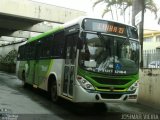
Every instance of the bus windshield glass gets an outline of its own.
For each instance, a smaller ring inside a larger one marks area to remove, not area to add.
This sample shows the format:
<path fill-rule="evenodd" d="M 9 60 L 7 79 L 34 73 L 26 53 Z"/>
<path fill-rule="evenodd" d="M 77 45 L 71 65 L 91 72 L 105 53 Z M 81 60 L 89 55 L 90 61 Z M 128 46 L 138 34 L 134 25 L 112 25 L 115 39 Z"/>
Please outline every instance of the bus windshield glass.
<path fill-rule="evenodd" d="M 84 69 L 89 71 L 96 72 L 104 74 L 115 75 L 123 75 L 134 74 L 138 73 L 139 63 L 139 44 L 137 41 L 129 39 L 122 37 L 111 36 L 102 34 L 97 34 L 85 33 L 85 38 L 84 42 L 83 47 L 80 51 L 79 62 L 80 67 Z"/>

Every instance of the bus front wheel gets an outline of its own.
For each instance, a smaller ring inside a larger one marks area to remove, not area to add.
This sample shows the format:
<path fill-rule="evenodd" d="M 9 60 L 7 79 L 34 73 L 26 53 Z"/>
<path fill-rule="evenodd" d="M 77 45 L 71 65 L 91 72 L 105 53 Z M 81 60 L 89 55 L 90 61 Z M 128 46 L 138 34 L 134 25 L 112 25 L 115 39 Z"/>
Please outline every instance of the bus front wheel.
<path fill-rule="evenodd" d="M 57 91 L 57 86 L 56 82 L 52 82 L 50 89 L 50 93 L 51 99 L 53 102 L 58 102 L 59 96 L 58 98 Z"/>

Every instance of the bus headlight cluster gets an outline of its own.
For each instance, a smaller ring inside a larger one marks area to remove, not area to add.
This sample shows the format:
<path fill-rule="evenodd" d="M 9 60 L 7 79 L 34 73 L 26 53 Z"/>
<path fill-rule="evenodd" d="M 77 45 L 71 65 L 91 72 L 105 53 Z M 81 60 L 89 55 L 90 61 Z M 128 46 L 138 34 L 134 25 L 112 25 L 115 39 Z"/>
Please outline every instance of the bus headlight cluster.
<path fill-rule="evenodd" d="M 138 87 L 138 81 L 137 81 L 131 85 L 128 90 L 129 91 L 133 91 L 137 89 Z"/>
<path fill-rule="evenodd" d="M 81 76 L 77 76 L 77 79 L 80 84 L 84 89 L 91 90 L 95 90 L 95 89 L 92 84 L 82 77 Z"/>

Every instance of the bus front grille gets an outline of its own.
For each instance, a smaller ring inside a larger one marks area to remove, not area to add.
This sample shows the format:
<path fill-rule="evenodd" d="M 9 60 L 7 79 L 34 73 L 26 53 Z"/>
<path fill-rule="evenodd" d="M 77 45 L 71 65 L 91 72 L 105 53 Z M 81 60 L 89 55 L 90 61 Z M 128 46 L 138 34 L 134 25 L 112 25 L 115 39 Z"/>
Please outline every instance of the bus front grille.
<path fill-rule="evenodd" d="M 113 91 L 118 90 L 125 90 L 127 88 L 119 88 L 113 87 L 115 88 L 109 87 L 96 87 L 99 89 L 104 90 L 108 90 L 112 91 L 115 90 Z"/>
<path fill-rule="evenodd" d="M 93 78 L 97 83 L 111 85 L 124 85 L 130 82 L 132 80 L 126 79 L 111 79 L 105 78 L 93 77 Z"/>
<path fill-rule="evenodd" d="M 118 99 L 123 95 L 121 94 L 108 94 L 102 93 L 100 94 L 103 99 Z"/>

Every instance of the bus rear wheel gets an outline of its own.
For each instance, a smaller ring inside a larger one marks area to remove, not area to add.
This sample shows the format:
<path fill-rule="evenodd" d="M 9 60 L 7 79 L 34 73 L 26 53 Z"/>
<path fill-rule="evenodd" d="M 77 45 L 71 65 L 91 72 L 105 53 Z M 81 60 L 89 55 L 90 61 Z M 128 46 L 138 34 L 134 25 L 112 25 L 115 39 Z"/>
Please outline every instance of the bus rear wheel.
<path fill-rule="evenodd" d="M 57 94 L 57 86 L 56 82 L 52 82 L 50 89 L 50 94 L 52 102 L 55 102 L 53 103 L 58 102 L 59 98 Z"/>

